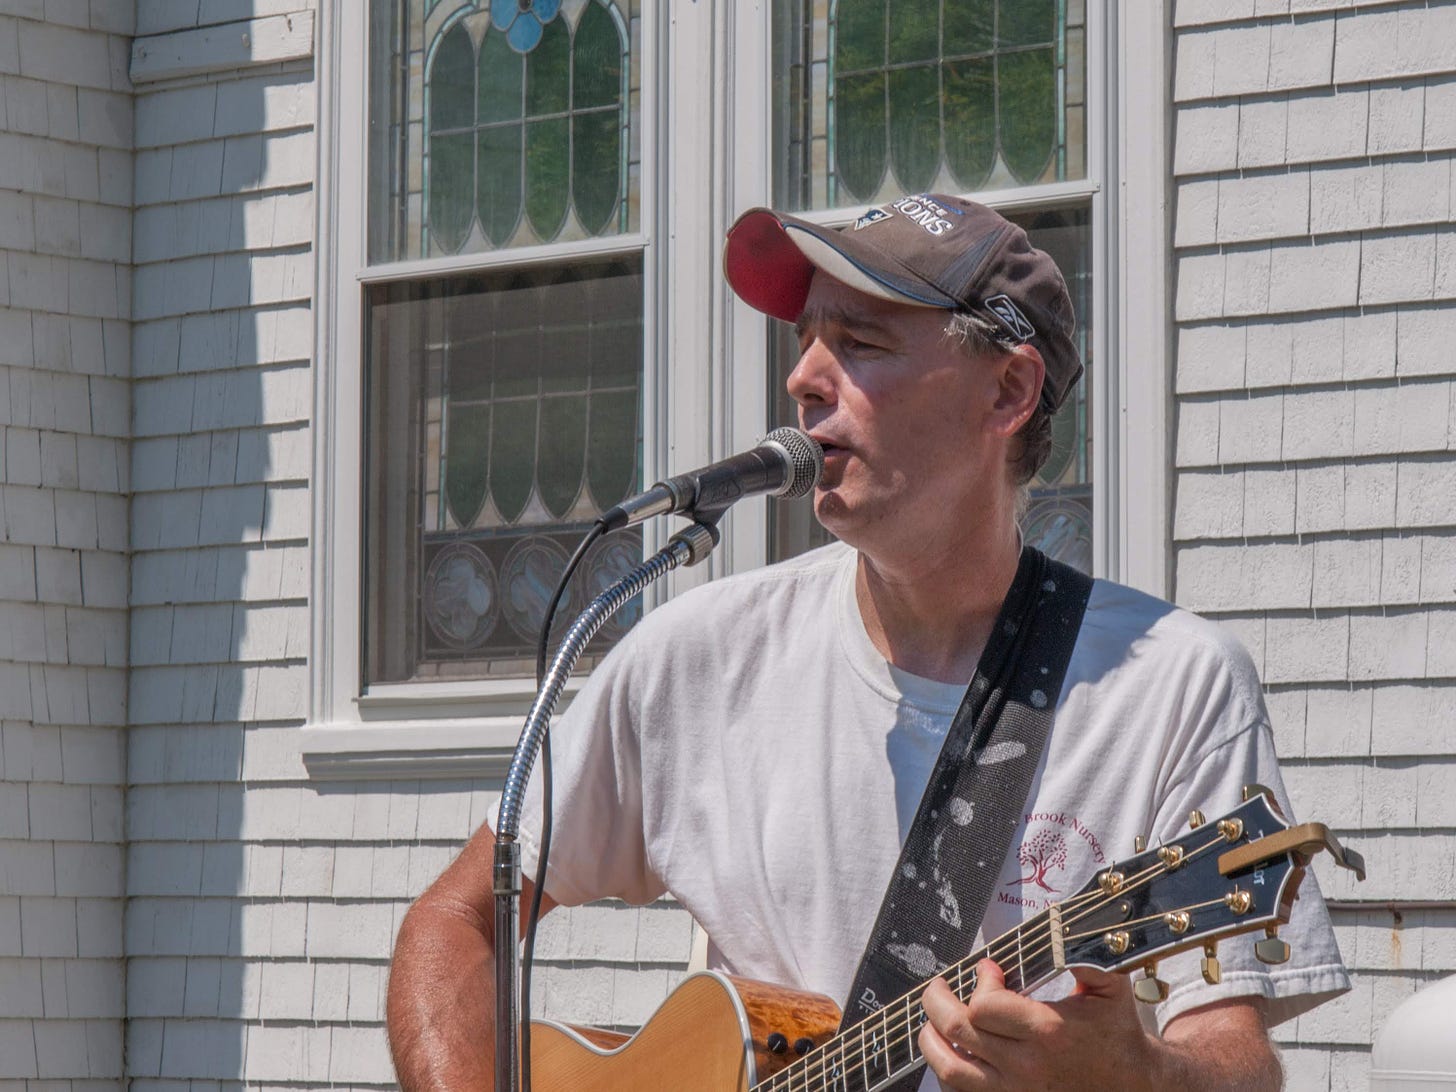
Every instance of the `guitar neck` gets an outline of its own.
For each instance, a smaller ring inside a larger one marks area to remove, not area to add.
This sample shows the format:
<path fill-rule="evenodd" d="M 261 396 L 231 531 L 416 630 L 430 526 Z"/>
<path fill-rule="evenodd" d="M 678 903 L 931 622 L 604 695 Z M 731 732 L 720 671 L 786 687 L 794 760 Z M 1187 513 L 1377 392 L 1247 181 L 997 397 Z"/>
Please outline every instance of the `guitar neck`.
<path fill-rule="evenodd" d="M 977 983 L 975 967 L 984 958 L 992 958 L 1002 968 L 1008 988 L 1027 993 L 1058 973 L 1058 962 L 1054 955 L 1052 911 L 1044 911 L 928 979 L 755 1087 L 753 1092 L 873 1092 L 926 1066 L 917 1044 L 918 1032 L 926 1020 L 920 998 L 934 978 L 944 978 L 961 1001 L 968 1001 Z"/>

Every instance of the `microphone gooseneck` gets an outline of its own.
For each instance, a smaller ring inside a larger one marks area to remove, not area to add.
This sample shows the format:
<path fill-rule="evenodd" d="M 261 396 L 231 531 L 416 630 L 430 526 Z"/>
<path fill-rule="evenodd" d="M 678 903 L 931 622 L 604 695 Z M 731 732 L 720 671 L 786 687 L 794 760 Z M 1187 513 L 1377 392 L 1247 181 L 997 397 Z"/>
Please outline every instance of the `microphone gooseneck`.
<path fill-rule="evenodd" d="M 744 497 L 759 494 L 792 498 L 805 495 L 816 486 L 823 469 L 823 453 L 819 444 L 805 432 L 791 427 L 781 427 L 769 433 L 757 447 L 699 469 L 660 481 L 647 490 L 606 511 L 598 520 L 608 532 L 660 515 L 685 512 L 698 522 L 715 523 L 731 504 Z"/>

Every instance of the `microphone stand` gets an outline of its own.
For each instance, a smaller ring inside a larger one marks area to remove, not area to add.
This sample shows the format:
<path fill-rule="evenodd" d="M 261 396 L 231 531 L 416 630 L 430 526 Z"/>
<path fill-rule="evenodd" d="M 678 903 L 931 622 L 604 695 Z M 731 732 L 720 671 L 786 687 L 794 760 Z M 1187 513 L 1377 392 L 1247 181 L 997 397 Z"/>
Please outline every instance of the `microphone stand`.
<path fill-rule="evenodd" d="M 496 1022 L 495 1092 L 520 1092 L 519 906 L 521 891 L 521 857 L 518 839 L 520 818 L 527 783 L 554 710 L 570 674 L 598 629 L 634 596 L 672 569 L 704 560 L 720 540 L 715 524 L 721 510 L 675 534 L 664 548 L 593 599 L 568 630 L 548 670 L 528 715 L 507 773 L 499 811 L 493 865 L 493 890 L 495 898 L 495 966 Z"/>

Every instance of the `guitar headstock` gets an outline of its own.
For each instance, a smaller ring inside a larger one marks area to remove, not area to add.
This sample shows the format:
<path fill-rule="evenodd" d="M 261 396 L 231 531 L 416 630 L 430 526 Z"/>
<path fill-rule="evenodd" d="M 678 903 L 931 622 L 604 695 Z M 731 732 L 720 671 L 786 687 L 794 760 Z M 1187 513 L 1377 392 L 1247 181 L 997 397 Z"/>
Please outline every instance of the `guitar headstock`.
<path fill-rule="evenodd" d="M 1137 999 L 1152 1003 L 1167 997 L 1167 987 L 1154 974 L 1158 958 L 1203 946 L 1203 976 L 1212 985 L 1221 976 L 1215 945 L 1221 939 L 1264 929 L 1266 936 L 1255 944 L 1255 954 L 1263 963 L 1284 963 L 1290 956 L 1289 946 L 1277 936 L 1277 928 L 1288 921 L 1297 890 L 1312 854 L 1323 848 L 1364 879 L 1363 862 L 1358 854 L 1344 850 L 1323 825 L 1311 823 L 1292 828 L 1279 813 L 1267 788 L 1249 786 L 1244 804 L 1210 823 L 1195 811 L 1190 817 L 1190 830 L 1179 838 L 1138 853 L 1099 872 L 1084 888 L 1056 907 L 1052 924 L 1055 944 L 1061 948 L 1062 966 L 1091 966 L 1114 972 L 1145 968 L 1145 975 L 1134 984 Z"/>

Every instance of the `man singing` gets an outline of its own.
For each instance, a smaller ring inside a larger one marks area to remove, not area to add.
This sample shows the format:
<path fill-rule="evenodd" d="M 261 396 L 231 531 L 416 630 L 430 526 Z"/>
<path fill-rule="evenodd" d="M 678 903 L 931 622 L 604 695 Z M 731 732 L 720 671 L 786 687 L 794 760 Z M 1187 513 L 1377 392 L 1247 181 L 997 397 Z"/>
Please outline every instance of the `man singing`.
<path fill-rule="evenodd" d="M 955 197 L 920 194 L 877 207 L 839 231 L 758 208 L 730 228 L 724 257 L 728 282 L 749 305 L 796 326 L 800 357 L 787 382 L 802 425 L 826 452 L 814 513 L 839 542 L 793 560 L 698 587 L 648 615 L 595 671 L 553 733 L 555 828 L 544 906 L 615 897 L 642 904 L 670 891 L 709 933 L 713 968 L 827 994 L 843 1005 L 925 786 L 1018 570 L 1027 485 L 1050 452 L 1050 420 L 1081 374 L 1071 302 L 1057 266 L 995 211 Z M 1215 626 L 1135 590 L 1094 582 L 1037 773 L 980 929 L 988 940 L 1073 893 L 1145 835 L 1154 844 L 1184 832 L 1189 811 L 1228 812 L 1251 781 L 1282 790 L 1257 677 L 1246 654 Z M 1294 956 L 1280 967 L 1256 962 L 1245 938 L 1224 944 L 1219 984 L 1206 984 L 1194 953 L 1165 961 L 1166 1001 L 1139 1006 L 1125 976 L 1078 970 L 1023 996 L 986 960 L 967 1004 L 938 979 L 923 994 L 927 1022 L 918 1037 L 930 1089 L 1276 1089 L 1282 1074 L 1267 1029 L 1349 987 L 1323 905 L 1309 876 L 1285 934 Z M 398 938 L 387 1001 L 391 1050 L 404 1089 L 489 1088 L 493 1076 L 491 831 L 483 828 L 408 914 Z M 974 860 L 940 861 L 930 895 L 952 911 Z M 535 827 L 521 835 L 528 874 L 535 867 Z M 538 823 L 540 788 L 533 788 L 524 821 Z"/>

